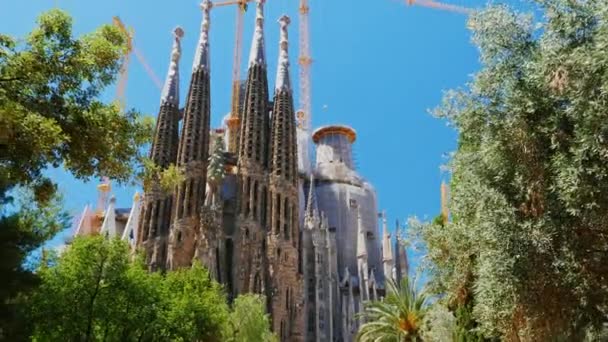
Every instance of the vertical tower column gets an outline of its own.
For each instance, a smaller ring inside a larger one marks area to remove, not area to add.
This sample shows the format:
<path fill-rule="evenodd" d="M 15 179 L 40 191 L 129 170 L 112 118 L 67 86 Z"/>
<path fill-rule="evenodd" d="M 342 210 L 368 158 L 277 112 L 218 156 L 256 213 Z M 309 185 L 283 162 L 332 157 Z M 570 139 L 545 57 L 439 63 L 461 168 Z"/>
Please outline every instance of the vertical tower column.
<path fill-rule="evenodd" d="M 267 235 L 268 243 L 268 251 L 267 255 L 269 266 L 272 270 L 269 281 L 273 294 L 270 305 L 274 329 L 283 341 L 295 341 L 304 339 L 304 309 L 301 304 L 303 285 L 301 272 L 298 266 L 299 259 L 299 208 L 296 129 L 292 91 L 289 73 L 288 38 L 287 28 L 290 22 L 289 17 L 283 16 L 279 19 L 280 29 L 280 45 L 274 99 L 273 114 L 271 126 L 269 180 L 270 206 L 269 205 L 270 230 Z"/>
<path fill-rule="evenodd" d="M 160 110 L 158 115 L 156 128 L 150 155 L 150 159 L 162 170 L 167 169 L 176 159 L 178 143 L 179 97 L 179 70 L 178 66 L 181 55 L 181 48 L 180 41 L 184 34 L 183 30 L 179 27 L 174 30 L 174 39 L 169 69 L 161 97 Z M 158 179 L 155 179 L 145 191 L 143 210 L 140 225 L 141 234 L 138 234 L 138 245 L 144 247 L 146 263 L 151 271 L 165 268 L 167 254 L 167 240 L 171 223 L 172 199 L 172 194 L 161 189 Z"/>
<path fill-rule="evenodd" d="M 268 87 L 263 28 L 264 22 L 264 16 L 263 12 L 264 0 L 258 0 L 256 6 L 256 19 L 249 61 L 248 75 L 245 88 L 244 107 L 240 124 L 240 140 L 237 167 L 237 213 L 235 239 L 234 264 L 232 278 L 234 282 L 234 293 L 252 292 L 261 293 L 266 292 L 266 264 L 265 260 L 266 248 L 265 240 L 267 221 L 268 178 L 267 178 L 269 130 L 269 114 Z"/>
<path fill-rule="evenodd" d="M 359 304 L 369 299 L 369 275 L 368 264 L 367 255 L 368 257 L 367 248 L 367 233 L 363 226 L 361 213 L 360 206 L 357 210 L 357 233 L 358 237 L 357 244 L 357 255 L 358 273 L 359 283 L 360 297 Z"/>
<path fill-rule="evenodd" d="M 383 236 L 382 251 L 383 255 L 382 259 L 385 282 L 389 280 L 396 281 L 396 278 L 394 264 L 394 260 L 391 242 L 391 235 L 388 230 L 387 225 L 386 215 L 383 211 L 382 216 L 383 232 Z"/>
<path fill-rule="evenodd" d="M 210 12 L 212 5 L 209 0 L 204 0 L 201 5 L 203 16 L 200 35 L 193 64 L 191 80 L 185 107 L 183 126 L 177 157 L 177 165 L 184 170 L 184 179 L 175 190 L 175 200 L 168 261 L 169 268 L 189 266 L 194 256 L 196 237 L 198 233 L 201 208 L 204 202 L 209 148 L 210 120 L 210 67 L 209 44 Z"/>

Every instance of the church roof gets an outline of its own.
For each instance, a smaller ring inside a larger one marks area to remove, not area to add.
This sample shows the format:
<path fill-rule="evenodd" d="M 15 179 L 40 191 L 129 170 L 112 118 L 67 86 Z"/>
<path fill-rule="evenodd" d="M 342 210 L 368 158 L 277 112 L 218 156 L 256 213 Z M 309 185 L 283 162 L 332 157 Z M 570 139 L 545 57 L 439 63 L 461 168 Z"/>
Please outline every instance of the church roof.
<path fill-rule="evenodd" d="M 350 143 L 354 143 L 356 139 L 356 131 L 352 128 L 348 126 L 342 125 L 330 125 L 328 126 L 323 126 L 319 128 L 314 131 L 312 136 L 315 143 L 319 143 L 320 140 L 326 136 L 333 134 L 337 134 L 346 136 Z"/>

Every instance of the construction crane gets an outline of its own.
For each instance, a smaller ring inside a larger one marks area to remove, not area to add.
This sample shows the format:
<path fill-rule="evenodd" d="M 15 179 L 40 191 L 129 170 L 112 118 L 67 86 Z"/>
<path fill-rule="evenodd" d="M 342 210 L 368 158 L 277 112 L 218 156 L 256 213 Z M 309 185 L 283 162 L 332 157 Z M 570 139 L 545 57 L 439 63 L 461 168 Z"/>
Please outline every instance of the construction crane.
<path fill-rule="evenodd" d="M 300 54 L 298 58 L 299 70 L 299 108 L 296 113 L 298 152 L 298 171 L 308 175 L 311 171 L 310 150 L 311 132 L 310 134 L 311 122 L 311 112 L 312 108 L 311 101 L 311 78 L 310 71 L 312 60 L 310 50 L 309 12 L 308 0 L 300 0 L 299 13 L 299 50 Z"/>
<path fill-rule="evenodd" d="M 238 115 L 240 107 L 241 76 L 240 75 L 242 52 L 243 30 L 244 14 L 248 7 L 248 3 L 254 0 L 232 0 L 216 3 L 214 3 L 213 7 L 219 7 L 231 5 L 237 5 L 235 21 L 235 41 L 233 58 L 232 81 L 232 92 L 230 116 L 227 123 L 230 134 L 230 140 L 228 143 L 228 148 L 230 152 L 236 153 L 237 139 L 236 132 L 239 126 L 239 119 Z"/>
<path fill-rule="evenodd" d="M 298 62 L 300 66 L 299 88 L 299 103 L 300 107 L 297 113 L 297 119 L 298 127 L 303 130 L 308 132 L 310 130 L 311 106 L 311 84 L 310 69 L 312 62 L 310 51 L 309 20 L 308 16 L 309 12 L 308 0 L 300 0 L 299 13 L 299 45 L 300 55 L 298 59 Z"/>
<path fill-rule="evenodd" d="M 411 6 L 414 5 L 443 10 L 463 14 L 470 14 L 472 11 L 472 9 L 460 6 L 449 4 L 444 3 L 432 0 L 405 0 L 407 4 Z"/>
<path fill-rule="evenodd" d="M 133 53 L 148 75 L 160 91 L 162 88 L 162 82 L 156 75 L 147 62 L 144 56 L 133 44 L 134 29 L 130 28 L 127 28 L 118 16 L 113 16 L 113 23 L 127 38 L 127 48 L 123 57 L 123 63 L 119 75 L 116 91 L 116 98 L 120 103 L 123 110 L 126 106 L 125 93 L 128 77 L 128 70 L 131 52 Z"/>

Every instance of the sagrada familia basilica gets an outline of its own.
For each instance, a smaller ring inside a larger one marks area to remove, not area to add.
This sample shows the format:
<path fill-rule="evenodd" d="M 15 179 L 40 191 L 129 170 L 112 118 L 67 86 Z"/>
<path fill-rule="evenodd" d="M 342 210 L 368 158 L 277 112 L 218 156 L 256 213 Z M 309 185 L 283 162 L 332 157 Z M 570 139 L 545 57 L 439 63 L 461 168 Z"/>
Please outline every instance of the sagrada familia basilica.
<path fill-rule="evenodd" d="M 101 233 L 122 238 L 144 251 L 150 271 L 164 271 L 189 266 L 195 261 L 201 262 L 218 282 L 222 283 L 231 297 L 250 292 L 265 294 L 273 328 L 282 341 L 352 341 L 361 323 L 357 315 L 365 301 L 383 297 L 387 277 L 398 281 L 407 274 L 407 257 L 397 235 L 389 233 L 384 215 L 378 215 L 375 189 L 356 172 L 352 149 L 357 134 L 352 128 L 341 125 L 323 126 L 305 137 L 296 124 L 288 52 L 289 48 L 288 35 L 289 17 L 283 16 L 278 20 L 280 33 L 278 64 L 273 91 L 269 91 L 264 34 L 264 0 L 257 0 L 255 26 L 248 64 L 248 72 L 239 112 L 229 114 L 223 121 L 224 128 L 210 129 L 211 112 L 209 36 L 211 2 L 203 0 L 203 18 L 184 108 L 180 110 L 179 82 L 182 29 L 175 30 L 168 74 L 161 97 L 156 129 L 149 157 L 162 171 L 174 164 L 183 171 L 183 178 L 173 191 L 166 191 L 157 180 L 145 187 L 143 197 L 136 195 L 131 209 L 117 209 L 113 198 L 106 201 L 110 183 L 100 185 L 102 196 L 97 211 L 86 208 L 76 229 L 76 235 Z M 309 139 L 316 143 L 315 162 L 307 160 Z M 219 165 L 221 170 L 210 176 L 211 168 Z M 382 221 L 382 234 L 377 228 Z"/>

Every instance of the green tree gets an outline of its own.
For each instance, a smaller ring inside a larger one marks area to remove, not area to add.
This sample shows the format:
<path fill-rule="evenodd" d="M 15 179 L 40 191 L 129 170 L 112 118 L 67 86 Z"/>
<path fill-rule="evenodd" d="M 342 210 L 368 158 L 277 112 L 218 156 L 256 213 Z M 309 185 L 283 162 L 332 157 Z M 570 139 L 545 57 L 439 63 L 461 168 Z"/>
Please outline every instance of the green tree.
<path fill-rule="evenodd" d="M 232 333 L 229 340 L 236 342 L 252 341 L 269 342 L 278 341 L 278 337 L 270 330 L 270 319 L 266 312 L 264 296 L 252 294 L 245 294 L 237 297 L 234 302 L 230 318 Z"/>
<path fill-rule="evenodd" d="M 211 279 L 210 275 L 200 264 L 195 262 L 192 268 L 173 271 L 166 274 L 165 284 L 168 295 L 168 309 L 165 314 L 165 329 L 169 331 L 170 340 L 189 341 L 223 341 L 226 337 L 229 315 L 229 310 L 226 297 L 220 285 Z"/>
<path fill-rule="evenodd" d="M 65 12 L 53 10 L 38 17 L 38 26 L 20 43 L 15 39 L 5 35 L 0 36 L 0 124 L 10 142 L 3 150 L 3 157 L 0 161 L 0 178 L 2 182 L 2 194 L 17 184 L 28 184 L 47 191 L 52 189 L 41 172 L 50 165 L 57 167 L 62 165 L 79 179 L 103 175 L 115 179 L 125 181 L 129 179 L 136 164 L 140 146 L 148 141 L 152 127 L 150 122 L 142 122 L 136 111 L 121 112 L 118 104 L 104 104 L 98 98 L 101 92 L 116 79 L 126 47 L 126 36 L 116 28 L 107 24 L 93 32 L 74 39 L 72 33 L 72 20 Z"/>
<path fill-rule="evenodd" d="M 493 6 L 471 16 L 469 23 L 481 56 L 482 68 L 466 89 L 449 92 L 436 114 L 450 121 L 459 132 L 459 146 L 452 159 L 451 210 L 453 221 L 442 227 L 436 224 L 425 225 L 421 233 L 427 244 L 434 290 L 445 294 L 452 307 L 471 305 L 473 316 L 486 336 L 512 341 L 567 340 L 582 340 L 588 332 L 600 330 L 608 314 L 608 291 L 605 285 L 608 274 L 608 238 L 606 220 L 608 212 L 608 119 L 606 108 L 608 101 L 608 3 L 602 1 L 539 0 L 535 9 L 544 15 L 542 22 L 536 23 L 531 15 L 520 14 L 504 6 Z"/>
<path fill-rule="evenodd" d="M 30 303 L 34 340 L 45 341 L 222 341 L 227 331 L 229 313 L 226 298 L 219 285 L 211 280 L 208 273 L 200 266 L 164 274 L 147 272 L 140 257 L 132 261 L 128 245 L 117 239 L 109 240 L 98 237 L 77 238 L 53 265 L 39 269 L 42 284 L 36 291 Z"/>
<path fill-rule="evenodd" d="M 208 180 L 211 184 L 216 185 L 221 183 L 225 176 L 225 165 L 224 154 L 225 150 L 223 137 L 221 135 L 217 135 L 214 142 L 213 146 L 213 150 L 209 158 L 208 176 Z"/>
<path fill-rule="evenodd" d="M 19 340 L 27 336 L 28 322 L 24 315 L 24 303 L 29 289 L 34 288 L 39 282 L 39 278 L 31 271 L 35 267 L 36 261 L 32 254 L 40 245 L 61 230 L 67 228 L 70 222 L 68 215 L 63 211 L 62 202 L 58 196 L 54 196 L 43 206 L 34 200 L 34 194 L 27 188 L 20 188 L 15 191 L 16 204 L 21 210 L 17 213 L 9 213 L 7 209 L 0 206 L 1 223 L 0 228 L 0 277 L 2 281 L 0 287 L 0 340 Z"/>
<path fill-rule="evenodd" d="M 387 293 L 386 297 L 378 301 L 370 301 L 366 303 L 363 311 L 360 316 L 364 322 L 361 326 L 357 335 L 357 341 L 365 342 L 380 341 L 393 342 L 410 341 L 420 341 L 422 337 L 423 328 L 426 315 L 428 311 L 428 303 L 429 297 L 426 290 L 418 290 L 415 283 L 411 282 L 408 277 L 405 277 L 399 286 L 393 281 L 389 279 L 386 281 Z"/>
<path fill-rule="evenodd" d="M 66 226 L 65 215 L 59 208 L 56 193 L 56 185 L 44 175 L 45 168 L 62 166 L 69 172 L 80 179 L 103 175 L 122 181 L 128 180 L 139 157 L 140 147 L 149 140 L 152 124 L 141 119 L 136 111 L 120 112 L 118 104 L 104 104 L 99 99 L 100 93 L 113 82 L 121 65 L 122 57 L 126 48 L 126 37 L 112 25 L 105 25 L 90 33 L 74 39 L 72 32 L 72 20 L 65 12 L 54 10 L 40 16 L 33 31 L 22 40 L 0 34 L 0 233 L 2 237 L 2 248 L 0 262 L 0 306 L 1 334 L 10 339 L 18 338 L 9 336 L 12 324 L 20 325 L 24 320 L 9 322 L 15 315 L 13 304 L 19 293 L 25 295 L 36 283 L 36 276 L 25 268 L 25 257 Z M 17 186 L 28 193 L 27 202 L 13 202 Z"/>

